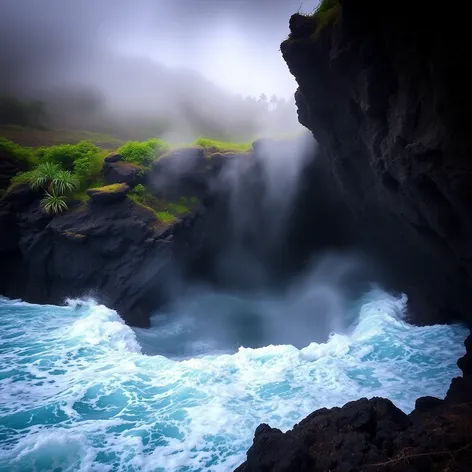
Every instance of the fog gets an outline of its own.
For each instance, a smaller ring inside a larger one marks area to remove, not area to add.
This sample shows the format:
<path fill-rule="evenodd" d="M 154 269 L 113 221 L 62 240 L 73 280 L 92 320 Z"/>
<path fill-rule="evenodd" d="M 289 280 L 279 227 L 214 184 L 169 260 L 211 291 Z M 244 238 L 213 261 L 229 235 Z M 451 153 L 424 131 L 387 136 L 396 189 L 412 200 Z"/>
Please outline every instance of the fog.
<path fill-rule="evenodd" d="M 312 11 L 318 1 L 300 3 L 296 0 L 275 3 L 269 0 L 143 0 L 136 2 L 121 0 L 83 0 L 77 1 L 47 0 L 3 0 L 0 4 L 0 61 L 2 72 L 0 79 L 0 94 L 42 99 L 48 104 L 49 126 L 63 126 L 104 131 L 127 130 L 131 136 L 139 132 L 184 140 L 203 134 L 220 139 L 250 139 L 261 135 L 290 133 L 299 129 L 293 99 L 296 86 L 280 54 L 279 43 L 287 37 L 289 16 L 299 10 Z M 268 100 L 259 100 L 263 94 Z"/>
<path fill-rule="evenodd" d="M 334 190 L 323 186 L 323 175 L 316 177 L 313 182 L 319 197 L 306 206 L 307 214 L 297 215 L 300 198 L 306 198 L 299 183 L 308 166 L 319 161 L 315 142 L 310 133 L 288 140 L 262 140 L 255 145 L 253 154 L 248 157 L 225 158 L 225 163 L 210 183 L 211 193 L 216 196 L 206 210 L 197 230 L 204 246 L 199 248 L 204 256 L 195 261 L 196 277 L 167 279 L 172 295 L 168 304 L 155 310 L 151 319 L 151 329 L 135 329 L 138 340 L 146 354 L 185 358 L 209 354 L 234 352 L 241 346 L 256 348 L 273 344 L 290 344 L 302 348 L 313 342 L 326 342 L 332 332 L 345 333 L 351 328 L 358 314 L 359 300 L 371 287 L 375 270 L 357 250 L 349 227 L 332 198 Z M 309 232 L 307 220 L 315 229 L 318 242 L 306 250 L 296 243 L 296 234 Z M 172 168 L 172 173 L 160 174 L 168 184 L 180 172 L 181 176 L 194 172 L 191 167 Z"/>
<path fill-rule="evenodd" d="M 47 127 L 63 127 L 113 133 L 125 139 L 159 137 L 174 143 L 187 143 L 199 136 L 238 142 L 263 137 L 300 133 L 303 129 L 298 123 L 294 98 L 296 84 L 282 58 L 278 45 L 288 36 L 288 20 L 295 11 L 311 12 L 318 2 L 255 0 L 142 0 L 138 2 L 119 0 L 4 0 L 0 5 L 0 64 L 0 95 L 43 100 L 47 107 Z M 310 135 L 293 140 L 260 142 L 251 158 L 226 158 L 226 163 L 210 184 L 217 201 L 209 207 L 201 230 L 207 245 L 206 258 L 195 265 L 212 265 L 202 279 L 189 282 L 176 267 L 177 276 L 169 275 L 170 304 L 154 313 L 151 330 L 137 330 L 138 338 L 147 353 L 184 357 L 218 351 L 234 351 L 240 345 L 256 347 L 274 343 L 290 343 L 303 348 L 312 341 L 325 341 L 332 331 L 343 332 L 352 324 L 352 307 L 369 282 L 363 259 L 343 244 L 349 232 L 328 195 L 322 175 L 313 179 L 315 197 L 304 203 L 300 182 L 305 168 L 315 155 L 315 144 Z M 296 234 L 306 233 L 320 244 L 317 254 L 306 254 L 297 245 Z M 181 166 L 158 175 L 169 185 L 193 170 Z M 159 193 L 162 182 L 148 182 Z M 302 214 L 297 206 L 307 206 Z"/>

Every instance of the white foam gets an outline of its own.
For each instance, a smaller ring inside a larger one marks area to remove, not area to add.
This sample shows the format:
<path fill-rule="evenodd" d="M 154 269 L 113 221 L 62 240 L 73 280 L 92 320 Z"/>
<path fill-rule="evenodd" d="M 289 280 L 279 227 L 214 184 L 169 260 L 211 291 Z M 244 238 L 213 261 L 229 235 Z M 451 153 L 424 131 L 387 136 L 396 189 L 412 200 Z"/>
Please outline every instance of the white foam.
<path fill-rule="evenodd" d="M 73 325 L 70 331 L 71 337 L 80 337 L 84 342 L 95 345 L 105 342 L 113 349 L 123 350 L 127 350 L 131 352 L 141 352 L 141 348 L 136 339 L 134 332 L 124 322 L 119 316 L 117 312 L 102 305 L 91 304 L 89 307 L 90 314 L 84 318 L 77 320 Z"/>
<path fill-rule="evenodd" d="M 73 302 L 67 307 L 20 306 L 1 300 L 0 329 L 0 431 L 9 441 L 0 442 L 0 470 L 32 470 L 35 463 L 53 458 L 56 466 L 64 470 L 121 471 L 230 471 L 242 461 L 258 424 L 264 422 L 285 430 L 317 408 L 339 405 L 363 396 L 387 396 L 405 411 L 411 410 L 417 395 L 444 396 L 451 377 L 460 374 L 455 362 L 464 350 L 462 343 L 467 331 L 461 326 L 414 327 L 404 321 L 405 300 L 378 291 L 373 293 L 360 310 L 360 317 L 348 334 L 333 334 L 326 343 L 312 343 L 300 350 L 292 346 L 272 345 L 257 349 L 241 347 L 235 354 L 209 355 L 177 362 L 158 356 L 142 356 L 133 331 L 123 323 L 116 312 L 95 303 Z"/>

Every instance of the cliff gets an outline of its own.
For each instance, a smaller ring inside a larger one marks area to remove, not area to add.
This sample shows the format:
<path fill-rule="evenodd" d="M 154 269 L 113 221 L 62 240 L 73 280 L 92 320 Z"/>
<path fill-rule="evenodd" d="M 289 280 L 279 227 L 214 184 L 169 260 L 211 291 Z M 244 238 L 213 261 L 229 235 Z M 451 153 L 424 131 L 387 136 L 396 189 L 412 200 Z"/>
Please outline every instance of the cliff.
<path fill-rule="evenodd" d="M 433 8 L 426 2 L 387 2 L 339 0 L 325 16 L 315 15 L 308 17 L 296 14 L 290 19 L 291 35 L 281 46 L 282 53 L 299 86 L 296 96 L 300 122 L 310 129 L 320 146 L 322 156 L 359 225 L 363 225 L 364 248 L 392 272 L 392 285 L 408 294 L 415 320 L 429 322 L 469 318 L 472 311 L 471 275 L 472 197 L 471 124 L 472 89 L 470 83 L 472 71 L 468 64 L 468 47 L 467 28 L 457 11 Z"/>
<path fill-rule="evenodd" d="M 428 2 L 378 2 L 370 0 L 322 1 L 322 8 L 312 16 L 293 15 L 290 21 L 291 36 L 280 45 L 282 53 L 299 86 L 296 95 L 300 122 L 310 129 L 321 147 L 319 156 L 350 211 L 355 226 L 360 227 L 359 242 L 365 252 L 379 261 L 389 272 L 387 286 L 408 293 L 410 317 L 417 323 L 449 322 L 460 319 L 469 323 L 472 319 L 471 263 L 472 201 L 471 120 L 472 96 L 467 19 L 455 8 L 442 7 L 438 9 Z M 446 399 L 419 398 L 412 414 L 406 415 L 385 398 L 361 399 L 339 408 L 317 410 L 285 434 L 267 425 L 259 425 L 245 463 L 238 468 L 237 472 L 288 471 L 404 471 L 469 471 L 472 458 L 472 436 L 470 431 L 472 388 L 471 354 L 472 340 L 470 335 L 465 344 L 468 353 L 457 362 L 464 376 L 452 380 Z"/>

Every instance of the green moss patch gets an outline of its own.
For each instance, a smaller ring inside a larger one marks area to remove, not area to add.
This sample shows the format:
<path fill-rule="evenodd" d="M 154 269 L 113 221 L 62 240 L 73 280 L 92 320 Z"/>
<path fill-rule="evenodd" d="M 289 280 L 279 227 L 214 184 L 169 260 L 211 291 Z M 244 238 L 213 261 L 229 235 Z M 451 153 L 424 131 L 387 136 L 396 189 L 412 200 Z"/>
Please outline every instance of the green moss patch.
<path fill-rule="evenodd" d="M 205 138 L 200 138 L 195 141 L 196 145 L 200 146 L 204 149 L 207 154 L 219 153 L 236 152 L 249 152 L 252 148 L 252 143 L 239 143 L 223 142 Z"/>
<path fill-rule="evenodd" d="M 175 222 L 180 218 L 191 212 L 199 203 L 198 199 L 194 197 L 188 198 L 182 197 L 177 201 L 169 201 L 164 199 L 158 198 L 145 189 L 142 185 L 137 185 L 127 196 L 135 203 L 152 212 L 158 221 L 164 224 L 171 224 Z"/>
<path fill-rule="evenodd" d="M 128 185 L 123 183 L 117 183 L 115 184 L 107 185 L 102 187 L 89 189 L 89 191 L 93 191 L 95 193 L 102 193 L 100 194 L 109 193 L 113 193 L 126 191 L 128 187 Z"/>

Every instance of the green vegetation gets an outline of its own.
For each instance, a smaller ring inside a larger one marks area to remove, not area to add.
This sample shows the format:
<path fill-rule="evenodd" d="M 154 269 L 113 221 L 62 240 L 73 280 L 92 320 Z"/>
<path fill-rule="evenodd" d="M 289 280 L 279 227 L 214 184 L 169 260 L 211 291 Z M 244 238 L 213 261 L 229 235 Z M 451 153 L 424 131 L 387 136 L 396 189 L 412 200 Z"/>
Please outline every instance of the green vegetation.
<path fill-rule="evenodd" d="M 4 153 L 11 156 L 19 161 L 23 162 L 29 166 L 33 166 L 38 162 L 34 154 L 34 150 L 30 148 L 23 147 L 3 137 L 0 137 L 0 154 Z"/>
<path fill-rule="evenodd" d="M 191 211 L 191 209 L 198 205 L 198 199 L 195 197 L 188 198 L 182 197 L 176 202 L 171 202 L 157 197 L 150 193 L 144 186 L 140 184 L 135 187 L 127 196 L 134 202 L 152 212 L 159 221 L 165 224 L 171 224 L 176 221 L 179 217 L 183 216 Z"/>
<path fill-rule="evenodd" d="M 29 173 L 27 181 L 30 183 L 31 188 L 37 190 L 41 188 L 45 188 L 51 185 L 53 180 L 57 182 L 61 169 L 59 165 L 51 162 L 47 162 L 45 163 L 39 164 L 36 168 Z"/>
<path fill-rule="evenodd" d="M 79 188 L 80 184 L 79 180 L 77 176 L 68 171 L 63 170 L 59 170 L 56 175 L 51 182 L 51 186 L 58 194 L 63 195 L 71 193 Z"/>
<path fill-rule="evenodd" d="M 35 149 L 23 147 L 4 138 L 0 138 L 0 149 L 28 163 L 31 169 L 20 173 L 11 179 L 9 190 L 15 185 L 27 183 L 35 190 L 44 194 L 40 204 L 47 214 L 56 214 L 67 211 L 69 199 L 86 202 L 90 199 L 86 192 L 90 188 L 100 193 L 119 191 L 124 184 L 106 185 L 104 173 L 102 173 L 103 161 L 110 151 L 102 150 L 92 142 L 83 140 L 76 144 L 63 144 Z M 173 202 L 154 196 L 144 185 L 140 184 L 133 188 L 128 195 L 131 200 L 152 212 L 160 224 L 170 224 L 191 211 L 199 203 L 196 197 L 189 198 L 182 197 Z M 154 160 L 170 149 L 169 145 L 163 141 L 152 139 L 144 142 L 128 142 L 116 151 L 123 157 L 121 161 L 116 162 L 114 166 L 134 166 L 143 174 Z M 242 144 L 228 143 L 201 138 L 196 141 L 196 145 L 203 146 L 207 155 L 213 153 L 248 152 L 251 148 L 251 144 Z"/>
<path fill-rule="evenodd" d="M 70 144 L 66 144 L 48 147 L 42 147 L 37 150 L 36 153 L 41 162 L 52 162 L 60 165 L 63 169 L 73 171 L 76 161 L 88 162 L 94 158 L 100 152 L 99 148 L 89 141 L 80 141 L 79 143 L 74 145 Z"/>
<path fill-rule="evenodd" d="M 338 0 L 321 0 L 319 5 L 313 14 L 313 17 L 316 21 L 316 34 L 319 34 L 326 26 L 330 24 L 334 24 L 339 18 L 341 13 L 341 6 Z"/>
<path fill-rule="evenodd" d="M 51 214 L 58 214 L 63 212 L 67 210 L 68 208 L 66 200 L 66 197 L 62 195 L 57 195 L 53 190 L 50 194 L 47 190 L 45 196 L 40 202 L 41 206 L 46 213 Z"/>
<path fill-rule="evenodd" d="M 92 188 L 88 189 L 98 193 L 113 193 L 121 190 L 127 185 L 123 183 L 115 183 L 117 184 L 112 184 L 103 186 L 101 187 Z"/>
<path fill-rule="evenodd" d="M 236 143 L 216 141 L 211 139 L 203 138 L 198 138 L 194 143 L 204 148 L 204 150 L 210 153 L 221 152 L 219 153 L 234 152 L 249 152 L 252 148 L 252 143 Z"/>
<path fill-rule="evenodd" d="M 170 149 L 170 146 L 164 141 L 157 139 L 150 139 L 144 142 L 131 141 L 120 147 L 117 151 L 122 157 L 123 161 L 146 167 L 150 166 L 153 160 L 160 156 Z"/>

